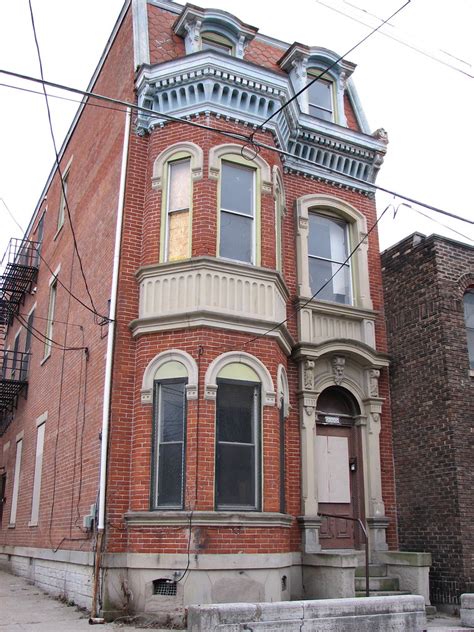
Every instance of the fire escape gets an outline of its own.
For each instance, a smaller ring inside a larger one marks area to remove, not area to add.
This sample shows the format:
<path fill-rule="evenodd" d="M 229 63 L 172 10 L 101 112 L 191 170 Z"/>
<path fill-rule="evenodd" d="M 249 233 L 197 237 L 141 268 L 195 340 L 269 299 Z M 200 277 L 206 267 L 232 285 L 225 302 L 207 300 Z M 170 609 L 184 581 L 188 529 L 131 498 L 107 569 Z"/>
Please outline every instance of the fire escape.
<path fill-rule="evenodd" d="M 39 243 L 20 239 L 11 239 L 0 264 L 0 355 L 1 359 L 0 368 L 0 437 L 5 431 L 13 417 L 13 413 L 17 405 L 19 396 L 22 391 L 26 392 L 29 360 L 30 354 L 22 351 L 18 348 L 19 341 L 17 337 L 12 350 L 6 348 L 6 338 L 8 330 L 24 301 L 26 294 L 30 292 L 37 277 L 39 261 Z"/>

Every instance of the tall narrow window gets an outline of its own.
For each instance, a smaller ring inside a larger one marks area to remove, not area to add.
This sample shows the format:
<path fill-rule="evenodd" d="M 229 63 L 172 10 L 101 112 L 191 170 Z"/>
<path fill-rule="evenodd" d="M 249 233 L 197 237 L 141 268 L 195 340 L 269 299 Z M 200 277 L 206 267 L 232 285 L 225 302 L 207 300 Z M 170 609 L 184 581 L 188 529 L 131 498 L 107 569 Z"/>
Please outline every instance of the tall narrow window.
<path fill-rule="evenodd" d="M 56 301 L 57 287 L 57 277 L 54 278 L 50 285 L 50 292 L 49 299 L 48 312 L 45 335 L 44 358 L 48 358 L 51 353 L 53 333 L 53 329 L 55 308 Z"/>
<path fill-rule="evenodd" d="M 219 253 L 221 257 L 251 263 L 255 263 L 255 170 L 239 164 L 223 161 L 221 175 L 221 188 L 220 201 L 221 205 L 220 218 L 220 232 Z"/>
<path fill-rule="evenodd" d="M 469 288 L 464 297 L 464 311 L 467 339 L 468 350 L 470 366 L 470 370 L 474 370 L 474 288 Z"/>
<path fill-rule="evenodd" d="M 15 468 L 13 486 L 12 497 L 12 501 L 10 515 L 10 525 L 15 525 L 16 521 L 18 501 L 20 480 L 21 465 L 22 455 L 22 448 L 23 440 L 19 439 L 16 444 L 16 453 Z"/>
<path fill-rule="evenodd" d="M 260 502 L 259 428 L 260 424 L 260 385 L 247 382 L 218 379 L 216 426 L 216 502 L 218 510 L 233 509 L 254 510 L 259 508 Z"/>
<path fill-rule="evenodd" d="M 155 381 L 154 392 L 155 473 L 154 478 L 154 508 L 172 508 L 179 509 L 183 508 L 184 493 L 185 443 L 186 407 L 185 387 L 187 379 L 171 379 Z"/>
<path fill-rule="evenodd" d="M 171 261 L 189 258 L 190 254 L 190 205 L 191 183 L 190 159 L 173 161 L 169 163 L 168 168 L 167 207 L 167 217 L 166 256 L 166 260 Z"/>
<path fill-rule="evenodd" d="M 18 366 L 19 357 L 19 353 L 20 335 L 21 331 L 19 331 L 16 336 L 14 340 L 13 354 L 10 379 L 14 380 L 18 380 L 20 371 L 17 370 Z"/>
<path fill-rule="evenodd" d="M 42 245 L 44 234 L 44 224 L 46 211 L 44 211 L 38 223 L 36 231 L 36 235 L 35 239 L 37 244 L 36 249 L 35 257 L 34 259 L 37 266 L 39 265 L 41 257 L 41 253 Z"/>
<path fill-rule="evenodd" d="M 312 294 L 317 293 L 316 299 L 331 301 L 344 304 L 352 304 L 351 277 L 350 262 L 345 263 L 349 252 L 348 225 L 343 221 L 329 216 L 313 213 L 309 213 L 309 229 L 308 246 L 310 286 Z"/>
<path fill-rule="evenodd" d="M 46 414 L 37 419 L 37 433 L 36 450 L 34 476 L 31 515 L 29 526 L 37 526 L 39 517 L 40 499 L 42 472 L 43 457 L 46 420 Z"/>
<path fill-rule="evenodd" d="M 5 471 L 0 476 L 0 528 L 2 527 L 3 519 L 3 511 L 6 500 L 6 492 L 7 476 Z"/>
<path fill-rule="evenodd" d="M 21 374 L 21 379 L 23 382 L 27 378 L 30 360 L 31 349 L 32 333 L 32 329 L 34 320 L 34 316 L 35 310 L 33 309 L 28 316 L 27 324 L 26 329 L 26 336 L 25 341 L 24 354 L 22 359 Z"/>
<path fill-rule="evenodd" d="M 283 266 L 283 248 L 282 244 L 283 238 L 282 234 L 285 203 L 281 180 L 278 175 L 274 187 L 275 209 L 275 228 L 276 250 L 276 267 L 281 273 Z"/>
<path fill-rule="evenodd" d="M 69 173 L 70 172 L 66 172 L 63 176 L 62 182 L 60 203 L 58 212 L 57 233 L 61 229 L 64 224 L 65 214 L 67 202 L 68 183 Z"/>
<path fill-rule="evenodd" d="M 334 116 L 333 112 L 334 108 L 333 103 L 333 82 L 321 78 L 308 86 L 309 114 L 318 118 L 330 121 L 334 121 Z M 316 72 L 312 77 L 310 73 L 308 77 L 309 83 L 313 81 L 317 74 Z"/>

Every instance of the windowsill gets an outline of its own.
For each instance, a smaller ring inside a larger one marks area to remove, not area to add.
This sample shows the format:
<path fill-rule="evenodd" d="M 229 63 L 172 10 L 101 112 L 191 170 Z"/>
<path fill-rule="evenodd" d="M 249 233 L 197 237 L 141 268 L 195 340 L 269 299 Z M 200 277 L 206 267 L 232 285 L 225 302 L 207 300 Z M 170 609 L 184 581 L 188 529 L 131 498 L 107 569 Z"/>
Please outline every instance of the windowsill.
<path fill-rule="evenodd" d="M 59 235 L 63 228 L 64 224 L 64 223 L 59 227 L 58 227 L 56 232 L 53 238 L 53 241 L 55 241 Z"/>
<path fill-rule="evenodd" d="M 16 524 L 12 523 L 14 524 L 10 523 L 7 528 L 10 529 L 12 529 L 16 527 Z"/>
<path fill-rule="evenodd" d="M 38 522 L 35 522 L 32 521 L 28 522 L 28 527 L 38 527 Z"/>
<path fill-rule="evenodd" d="M 245 512 L 241 510 L 231 511 L 198 511 L 190 512 L 186 510 L 178 511 L 151 511 L 128 512 L 123 516 L 129 526 L 150 526 L 154 525 L 179 526 L 189 526 L 190 520 L 193 526 L 197 526 L 264 527 L 280 527 L 289 528 L 293 520 L 292 516 L 285 514 L 273 512 L 263 512 L 251 511 Z"/>
<path fill-rule="evenodd" d="M 40 366 L 43 366 L 46 361 L 51 357 L 51 352 L 49 352 L 48 355 L 44 356 L 40 363 Z"/>
<path fill-rule="evenodd" d="M 474 378 L 474 369 L 470 369 L 469 372 L 469 376 Z"/>

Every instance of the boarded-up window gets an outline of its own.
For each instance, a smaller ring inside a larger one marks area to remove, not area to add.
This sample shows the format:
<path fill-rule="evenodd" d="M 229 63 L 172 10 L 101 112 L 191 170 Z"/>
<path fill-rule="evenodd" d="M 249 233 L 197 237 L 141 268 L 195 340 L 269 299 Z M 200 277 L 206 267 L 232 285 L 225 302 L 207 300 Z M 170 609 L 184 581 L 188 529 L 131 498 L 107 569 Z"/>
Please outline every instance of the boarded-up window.
<path fill-rule="evenodd" d="M 320 503 L 351 503 L 350 489 L 349 464 L 348 439 L 344 437 L 324 436 L 316 436 L 316 469 L 318 492 L 318 499 Z"/>
<path fill-rule="evenodd" d="M 190 158 L 169 163 L 168 178 L 167 205 L 167 228 L 166 251 L 166 259 L 169 261 L 184 259 L 190 257 L 190 199 L 191 189 Z"/>

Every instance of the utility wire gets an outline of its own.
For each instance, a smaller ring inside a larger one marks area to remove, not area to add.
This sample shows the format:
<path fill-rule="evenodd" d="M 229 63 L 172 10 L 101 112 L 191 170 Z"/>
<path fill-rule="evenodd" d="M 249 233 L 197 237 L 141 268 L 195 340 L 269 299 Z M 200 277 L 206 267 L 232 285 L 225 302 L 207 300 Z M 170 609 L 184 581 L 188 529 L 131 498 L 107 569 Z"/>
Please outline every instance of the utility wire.
<path fill-rule="evenodd" d="M 97 315 L 97 311 L 88 284 L 79 250 L 66 192 L 66 189 L 60 165 L 59 152 L 57 147 L 53 128 L 48 96 L 45 85 L 43 83 L 43 90 L 46 104 L 49 127 L 54 149 L 56 163 L 60 179 L 63 198 L 64 200 L 70 225 L 74 246 L 78 259 L 80 270 L 91 305 L 94 311 Z M 36 29 L 31 0 L 28 0 L 30 14 L 35 44 L 37 52 L 41 78 L 44 82 L 44 77 L 42 59 Z"/>
<path fill-rule="evenodd" d="M 67 347 L 62 345 L 51 338 L 50 338 L 31 325 L 28 325 L 27 319 L 25 319 L 18 313 L 14 315 L 18 321 L 34 338 L 38 340 L 43 344 L 46 342 L 51 343 L 53 347 L 58 349 L 62 351 L 68 351 L 87 350 L 87 347 L 84 346 L 80 347 Z"/>
<path fill-rule="evenodd" d="M 51 82 L 42 80 L 34 77 L 13 72 L 0 68 L 0 73 L 64 90 L 128 107 L 138 112 L 143 112 L 154 118 L 161 118 L 203 129 L 249 143 L 259 148 L 263 148 L 278 154 L 283 155 L 314 166 L 323 171 L 340 175 L 349 181 L 367 186 L 374 190 L 378 190 L 433 211 L 473 225 L 474 221 L 441 209 L 374 183 L 369 183 L 363 180 L 328 167 L 323 166 L 311 160 L 303 158 L 292 153 L 257 141 L 249 135 L 231 132 L 207 125 L 197 123 L 193 121 L 159 112 L 125 101 Z M 84 102 L 84 106 L 90 105 Z"/>
<path fill-rule="evenodd" d="M 443 60 L 431 53 L 413 44 L 384 31 L 380 31 L 380 34 L 442 65 L 458 72 L 470 78 L 474 78 L 474 74 L 471 73 L 448 62 Z M 371 25 L 364 21 L 343 11 L 322 0 L 314 0 L 319 4 L 357 23 L 370 28 Z M 452 58 L 468 67 L 472 67 L 470 63 L 451 54 L 449 52 L 438 49 L 440 53 L 442 53 Z M 380 17 L 361 8 L 349 3 L 345 3 L 352 7 L 380 21 L 383 19 Z"/>
<path fill-rule="evenodd" d="M 293 305 L 295 312 L 301 311 L 323 291 L 346 264 L 350 261 L 353 256 L 362 245 L 377 226 L 381 219 L 390 208 L 394 208 L 390 203 L 382 212 L 363 237 L 352 250 L 344 261 L 339 266 L 329 279 L 326 280 L 324 284 L 319 287 L 314 294 L 301 305 Z M 288 322 L 289 316 L 269 329 L 262 333 L 257 335 L 245 342 L 242 346 L 244 348 L 250 344 L 266 336 L 279 328 L 284 324 Z"/>
<path fill-rule="evenodd" d="M 365 37 L 349 49 L 346 53 L 339 57 L 331 64 L 323 70 L 312 80 L 296 93 L 278 109 L 274 112 L 262 123 L 258 126 L 256 131 L 260 130 L 272 119 L 283 110 L 300 95 L 321 78 L 325 74 L 337 65 L 362 44 L 399 13 L 412 1 L 408 0 L 391 15 L 380 24 L 369 32 Z"/>

